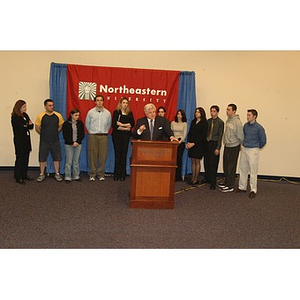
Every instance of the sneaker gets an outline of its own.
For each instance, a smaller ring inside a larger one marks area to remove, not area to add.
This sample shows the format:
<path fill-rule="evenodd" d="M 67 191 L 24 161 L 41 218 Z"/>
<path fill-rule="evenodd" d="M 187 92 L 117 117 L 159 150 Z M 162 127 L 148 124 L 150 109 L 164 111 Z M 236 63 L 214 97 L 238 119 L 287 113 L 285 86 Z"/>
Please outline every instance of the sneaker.
<path fill-rule="evenodd" d="M 58 172 L 56 175 L 55 173 L 55 177 L 54 175 L 56 181 L 60 182 L 64 180 L 63 179 L 62 177 Z"/>
<path fill-rule="evenodd" d="M 234 190 L 234 188 L 227 187 L 223 187 L 225 188 L 220 189 L 220 191 L 225 193 L 226 192 L 233 192 Z"/>
<path fill-rule="evenodd" d="M 82 179 L 80 178 L 76 178 L 78 179 L 73 179 L 73 181 L 82 182 Z"/>
<path fill-rule="evenodd" d="M 41 182 L 45 179 L 45 175 L 44 174 L 40 174 L 37 178 L 36 180 L 37 182 Z"/>
<path fill-rule="evenodd" d="M 218 183 L 218 187 L 221 188 L 225 188 L 226 187 L 225 183 Z"/>
<path fill-rule="evenodd" d="M 90 176 L 89 179 L 89 181 L 95 181 L 95 177 L 94 176 Z"/>
<path fill-rule="evenodd" d="M 105 181 L 105 177 L 101 176 L 99 176 L 99 180 L 101 181 Z"/>

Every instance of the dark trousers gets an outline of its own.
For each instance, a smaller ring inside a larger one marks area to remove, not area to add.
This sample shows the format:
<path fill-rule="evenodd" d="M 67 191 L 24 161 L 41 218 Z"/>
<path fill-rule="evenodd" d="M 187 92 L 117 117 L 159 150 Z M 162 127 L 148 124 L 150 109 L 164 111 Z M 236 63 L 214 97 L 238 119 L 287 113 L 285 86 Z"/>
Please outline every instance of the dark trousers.
<path fill-rule="evenodd" d="M 227 147 L 225 146 L 223 158 L 223 166 L 225 177 L 225 185 L 231 188 L 235 187 L 234 186 L 236 174 L 237 161 L 238 159 L 240 149 L 240 145 L 239 145 L 235 147 Z"/>
<path fill-rule="evenodd" d="M 120 133 L 120 134 L 112 136 L 112 140 L 113 142 L 115 154 L 115 159 L 114 176 L 121 177 L 125 177 L 126 175 L 126 161 L 127 155 L 130 136 L 126 133 Z"/>
<path fill-rule="evenodd" d="M 185 143 L 183 142 L 179 144 L 177 150 L 177 163 L 176 176 L 176 180 L 182 180 L 182 158 L 185 147 Z"/>
<path fill-rule="evenodd" d="M 214 152 L 217 146 L 217 141 L 209 141 L 207 144 L 206 152 L 205 153 L 204 158 L 205 178 L 208 182 L 215 186 L 216 184 L 217 173 L 220 155 L 215 155 Z"/>
<path fill-rule="evenodd" d="M 25 179 L 27 175 L 28 168 L 29 156 L 30 152 L 28 151 L 24 152 L 16 152 L 16 156 L 14 172 L 14 177 L 16 180 Z"/>

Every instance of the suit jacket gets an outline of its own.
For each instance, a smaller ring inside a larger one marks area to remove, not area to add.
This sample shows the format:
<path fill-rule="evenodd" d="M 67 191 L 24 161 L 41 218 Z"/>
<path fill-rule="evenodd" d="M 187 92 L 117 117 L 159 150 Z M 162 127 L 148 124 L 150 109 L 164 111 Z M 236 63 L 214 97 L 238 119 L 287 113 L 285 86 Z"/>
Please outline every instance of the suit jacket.
<path fill-rule="evenodd" d="M 166 119 L 162 117 L 158 116 L 156 116 L 154 124 L 153 135 L 153 140 L 160 141 L 161 141 L 165 140 L 163 136 L 167 136 L 169 141 L 171 136 L 175 136 L 170 126 L 170 122 Z M 151 140 L 150 135 L 149 123 L 148 122 L 147 117 L 144 117 L 137 120 L 137 123 L 134 129 L 133 134 L 133 138 L 143 140 Z M 137 131 L 141 125 L 145 124 L 146 128 L 141 135 L 138 135 Z"/>
<path fill-rule="evenodd" d="M 23 113 L 23 117 L 15 115 L 11 116 L 11 121 L 13 129 L 14 137 L 15 152 L 18 153 L 24 153 L 29 152 L 32 150 L 31 143 L 30 134 L 29 130 L 33 129 L 33 124 L 29 124 L 30 119 L 28 115 L 25 113 Z"/>

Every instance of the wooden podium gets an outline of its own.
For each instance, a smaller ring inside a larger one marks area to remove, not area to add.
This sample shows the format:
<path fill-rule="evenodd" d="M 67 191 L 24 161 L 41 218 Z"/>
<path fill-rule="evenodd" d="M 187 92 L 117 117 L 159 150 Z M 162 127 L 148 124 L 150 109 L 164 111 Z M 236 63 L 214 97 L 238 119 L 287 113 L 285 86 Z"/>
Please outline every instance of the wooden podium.
<path fill-rule="evenodd" d="M 130 199 L 129 208 L 135 208 L 158 209 L 170 209 L 174 208 L 174 192 L 175 176 L 177 165 L 177 152 L 178 142 L 152 141 L 132 140 L 131 176 L 130 189 Z"/>

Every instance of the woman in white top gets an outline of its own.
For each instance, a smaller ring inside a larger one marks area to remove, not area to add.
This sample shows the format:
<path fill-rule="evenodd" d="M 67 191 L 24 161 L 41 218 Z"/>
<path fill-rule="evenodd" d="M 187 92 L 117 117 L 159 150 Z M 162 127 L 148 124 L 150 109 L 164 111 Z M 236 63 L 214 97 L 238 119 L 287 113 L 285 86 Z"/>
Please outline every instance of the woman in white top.
<path fill-rule="evenodd" d="M 176 120 L 171 122 L 171 128 L 174 132 L 174 136 L 178 139 L 179 143 L 177 153 L 177 162 L 176 177 L 176 181 L 181 181 L 182 179 L 182 171 L 181 173 L 182 165 L 182 157 L 185 147 L 185 140 L 187 133 L 187 121 L 185 112 L 181 109 L 179 109 L 176 114 L 175 119 Z"/>

